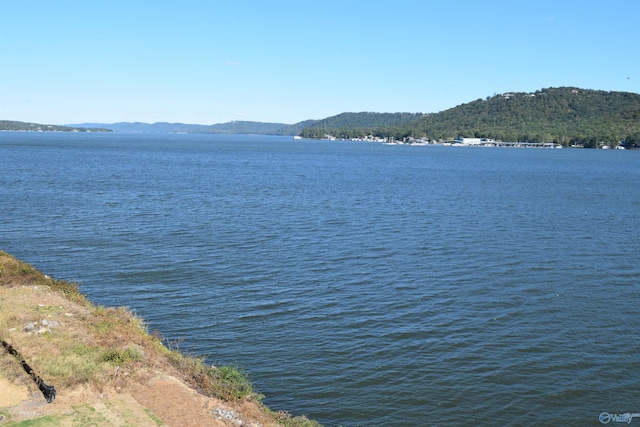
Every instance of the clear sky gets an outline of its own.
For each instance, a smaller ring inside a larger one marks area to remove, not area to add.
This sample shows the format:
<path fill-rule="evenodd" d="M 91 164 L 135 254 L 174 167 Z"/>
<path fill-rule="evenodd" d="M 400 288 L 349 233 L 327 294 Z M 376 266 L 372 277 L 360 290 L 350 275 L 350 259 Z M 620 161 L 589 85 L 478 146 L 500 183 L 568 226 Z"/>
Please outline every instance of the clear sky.
<path fill-rule="evenodd" d="M 0 0 L 0 119 L 53 124 L 132 121 L 151 122 L 159 121 L 210 124 L 239 120 L 292 123 L 308 119 L 319 119 L 345 112 L 438 112 L 476 99 L 511 91 L 527 92 L 561 86 L 640 93 L 640 0 L 159 0 Z"/>

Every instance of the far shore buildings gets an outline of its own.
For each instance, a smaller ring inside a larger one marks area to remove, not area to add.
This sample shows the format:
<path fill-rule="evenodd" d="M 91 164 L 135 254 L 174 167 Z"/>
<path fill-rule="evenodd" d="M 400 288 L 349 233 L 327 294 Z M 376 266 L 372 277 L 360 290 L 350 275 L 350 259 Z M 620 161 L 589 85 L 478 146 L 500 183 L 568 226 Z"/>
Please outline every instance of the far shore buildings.
<path fill-rule="evenodd" d="M 482 138 L 467 138 L 459 137 L 454 139 L 451 145 L 468 146 L 498 147 L 530 147 L 553 148 L 563 148 L 560 144 L 549 142 L 542 143 L 520 142 L 510 142 L 496 141 L 492 139 Z"/>
<path fill-rule="evenodd" d="M 453 140 L 455 144 L 468 145 L 492 145 L 496 142 L 494 140 L 483 138 L 468 138 L 458 137 Z"/>

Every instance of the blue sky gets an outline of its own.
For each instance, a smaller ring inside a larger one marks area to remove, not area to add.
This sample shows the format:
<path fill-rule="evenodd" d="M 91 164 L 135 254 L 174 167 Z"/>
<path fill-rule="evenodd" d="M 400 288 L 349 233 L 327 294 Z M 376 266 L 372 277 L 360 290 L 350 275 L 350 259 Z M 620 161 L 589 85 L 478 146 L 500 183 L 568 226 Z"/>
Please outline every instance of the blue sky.
<path fill-rule="evenodd" d="M 634 0 L 306 0 L 77 0 L 0 0 L 0 119 L 55 124 L 131 121 L 152 122 L 160 121 L 211 124 L 239 120 L 292 123 L 307 119 L 319 119 L 345 112 L 438 112 L 476 99 L 511 91 L 529 92 L 548 87 L 565 86 L 640 93 L 640 1 Z"/>

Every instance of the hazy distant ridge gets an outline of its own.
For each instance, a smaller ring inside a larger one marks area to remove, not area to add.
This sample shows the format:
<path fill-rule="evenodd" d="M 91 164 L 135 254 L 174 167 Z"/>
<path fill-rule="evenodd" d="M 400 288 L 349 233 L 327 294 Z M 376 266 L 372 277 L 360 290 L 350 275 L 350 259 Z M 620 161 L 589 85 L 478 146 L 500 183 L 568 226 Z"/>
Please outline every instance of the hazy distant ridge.
<path fill-rule="evenodd" d="M 206 125 L 177 123 L 159 122 L 153 124 L 138 122 L 118 122 L 116 123 L 85 123 L 70 125 L 68 126 L 101 127 L 108 128 L 115 132 L 119 132 L 132 133 L 136 132 L 145 133 L 189 133 L 200 132 L 207 127 Z"/>
<path fill-rule="evenodd" d="M 200 132 L 222 134 L 278 134 L 278 131 L 288 125 L 283 123 L 270 123 L 247 121 L 235 121 L 226 123 L 210 125 Z"/>
<path fill-rule="evenodd" d="M 71 125 L 69 126 L 51 125 L 27 122 L 3 120 L 0 120 L 0 131 L 28 131 L 45 132 L 43 131 L 52 132 L 111 132 L 111 130 L 105 127 L 99 126 L 75 126 Z"/>
<path fill-rule="evenodd" d="M 136 133 L 134 132 L 147 133 L 201 133 L 224 134 L 282 134 L 277 131 L 290 125 L 282 123 L 271 123 L 247 121 L 234 121 L 225 123 L 211 125 L 178 123 L 158 122 L 152 124 L 139 122 L 97 123 L 84 123 L 73 126 L 98 126 L 107 128 L 117 132 Z"/>

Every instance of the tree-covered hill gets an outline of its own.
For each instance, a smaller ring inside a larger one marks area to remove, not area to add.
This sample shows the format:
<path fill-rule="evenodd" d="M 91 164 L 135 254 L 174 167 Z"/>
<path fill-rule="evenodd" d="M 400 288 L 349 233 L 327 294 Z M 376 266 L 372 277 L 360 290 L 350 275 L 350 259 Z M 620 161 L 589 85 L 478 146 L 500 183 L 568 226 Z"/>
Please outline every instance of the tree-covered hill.
<path fill-rule="evenodd" d="M 545 89 L 532 93 L 507 93 L 476 100 L 439 113 L 422 116 L 411 122 L 394 126 L 382 126 L 372 131 L 373 135 L 400 139 L 408 137 L 425 138 L 432 140 L 445 140 L 460 137 L 488 138 L 503 141 L 553 142 L 565 145 L 580 144 L 595 146 L 600 143 L 613 144 L 623 141 L 630 145 L 640 143 L 640 94 L 624 92 L 612 92 L 563 87 Z M 344 134 L 344 129 L 336 128 L 326 131 Z M 346 137 L 357 136 L 359 132 L 354 130 Z"/>
<path fill-rule="evenodd" d="M 461 136 L 487 138 L 506 141 L 552 142 L 567 144 L 573 142 L 591 144 L 597 142 L 614 142 L 640 136 L 640 94 L 589 90 L 574 88 L 552 88 L 530 93 L 508 93 L 474 101 L 421 119 L 412 124 L 410 130 L 423 134 L 432 139 L 443 139 Z"/>
<path fill-rule="evenodd" d="M 373 132 L 377 129 L 392 127 L 401 127 L 410 123 L 423 116 L 421 113 L 387 113 L 362 112 L 358 113 L 344 113 L 316 121 L 311 125 L 303 129 L 300 133 L 301 136 L 308 138 L 322 138 L 328 134 L 341 138 L 363 137 Z"/>
<path fill-rule="evenodd" d="M 2 120 L 0 120 L 0 131 L 33 131 L 42 132 L 46 131 L 57 132 L 111 132 L 111 129 L 101 128 L 92 128 L 68 126 L 50 125 L 26 122 Z"/>

